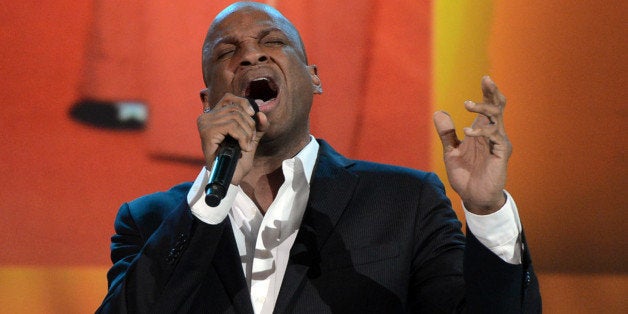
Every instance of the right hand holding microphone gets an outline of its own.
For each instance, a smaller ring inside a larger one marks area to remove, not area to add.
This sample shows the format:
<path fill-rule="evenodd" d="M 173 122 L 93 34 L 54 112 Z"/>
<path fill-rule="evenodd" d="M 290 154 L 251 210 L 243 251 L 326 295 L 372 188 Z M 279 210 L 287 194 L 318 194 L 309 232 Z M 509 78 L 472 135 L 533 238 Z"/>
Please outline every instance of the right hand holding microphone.
<path fill-rule="evenodd" d="M 231 184 L 238 185 L 242 179 L 252 168 L 254 155 L 260 140 L 268 128 L 269 124 L 268 120 L 265 114 L 260 112 L 256 113 L 251 106 L 248 99 L 236 96 L 230 93 L 226 93 L 216 104 L 211 104 L 207 101 L 207 97 L 201 91 L 201 96 L 203 99 L 204 113 L 199 116 L 197 120 L 198 129 L 201 141 L 207 169 L 211 169 L 216 157 L 217 150 L 225 140 L 229 136 L 238 142 L 242 155 L 238 162 L 232 179 Z"/>

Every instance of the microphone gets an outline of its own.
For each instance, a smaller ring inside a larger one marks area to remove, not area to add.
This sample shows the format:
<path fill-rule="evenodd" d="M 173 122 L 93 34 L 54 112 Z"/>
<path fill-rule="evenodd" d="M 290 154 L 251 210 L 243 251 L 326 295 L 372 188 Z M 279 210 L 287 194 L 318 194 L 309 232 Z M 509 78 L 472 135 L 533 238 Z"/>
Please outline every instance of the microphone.
<path fill-rule="evenodd" d="M 241 150 L 238 141 L 231 136 L 227 135 L 218 150 L 213 164 L 210 177 L 205 189 L 206 194 L 205 201 L 208 206 L 217 207 L 225 196 L 234 173 L 239 159 L 241 156 Z M 254 99 L 247 98 L 251 106 L 256 113 L 260 110 Z"/>

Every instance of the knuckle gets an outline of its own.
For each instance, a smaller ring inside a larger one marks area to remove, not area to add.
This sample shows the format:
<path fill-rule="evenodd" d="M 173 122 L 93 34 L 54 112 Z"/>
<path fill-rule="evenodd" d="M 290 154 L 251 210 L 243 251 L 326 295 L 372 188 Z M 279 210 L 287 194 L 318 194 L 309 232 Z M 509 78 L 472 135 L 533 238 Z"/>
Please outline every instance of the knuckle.
<path fill-rule="evenodd" d="M 507 99 L 506 98 L 503 94 L 499 93 L 498 96 L 498 101 L 502 104 L 506 104 Z"/>
<path fill-rule="evenodd" d="M 495 105 L 492 109 L 491 107 L 491 116 L 495 117 L 499 117 L 501 115 L 502 111 L 503 110 L 499 107 L 495 107 Z"/>
<path fill-rule="evenodd" d="M 237 127 L 239 125 L 237 121 L 238 120 L 233 119 L 229 119 L 226 123 L 229 127 L 230 128 Z"/>
<path fill-rule="evenodd" d="M 203 116 L 204 115 L 199 115 L 197 118 L 197 126 L 199 129 L 203 128 L 205 124 L 205 120 Z"/>
<path fill-rule="evenodd" d="M 238 111 L 238 106 L 235 104 L 231 102 L 223 106 L 224 107 L 226 111 L 230 112 L 234 112 Z"/>

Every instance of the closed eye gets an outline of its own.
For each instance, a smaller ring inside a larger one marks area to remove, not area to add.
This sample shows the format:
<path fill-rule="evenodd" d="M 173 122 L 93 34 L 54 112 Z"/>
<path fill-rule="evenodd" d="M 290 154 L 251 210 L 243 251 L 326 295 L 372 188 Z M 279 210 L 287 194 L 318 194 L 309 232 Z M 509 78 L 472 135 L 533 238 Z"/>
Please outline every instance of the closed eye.
<path fill-rule="evenodd" d="M 270 41 L 266 41 L 264 44 L 267 46 L 282 46 L 286 44 L 283 41 L 279 40 L 272 40 Z"/>
<path fill-rule="evenodd" d="M 277 36 L 277 34 L 270 34 L 268 35 L 263 37 L 262 43 L 267 46 L 282 46 L 286 44 L 286 39 L 280 36 Z"/>
<path fill-rule="evenodd" d="M 235 50 L 234 49 L 230 49 L 228 50 L 222 51 L 217 54 L 217 59 L 220 60 L 221 60 L 228 57 L 233 54 Z"/>
<path fill-rule="evenodd" d="M 221 60 L 229 57 L 235 53 L 236 49 L 236 45 L 230 42 L 224 42 L 217 45 L 216 45 L 213 51 L 214 55 L 216 56 L 216 60 Z"/>

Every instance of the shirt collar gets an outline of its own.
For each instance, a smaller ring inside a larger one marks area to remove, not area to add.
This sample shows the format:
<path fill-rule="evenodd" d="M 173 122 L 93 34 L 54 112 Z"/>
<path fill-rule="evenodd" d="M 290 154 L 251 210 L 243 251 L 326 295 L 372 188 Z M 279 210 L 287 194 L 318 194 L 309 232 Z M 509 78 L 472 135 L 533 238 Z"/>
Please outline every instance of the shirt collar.
<path fill-rule="evenodd" d="M 316 161 L 320 145 L 319 145 L 314 136 L 310 135 L 310 142 L 293 158 L 300 162 L 303 169 L 304 174 L 308 184 L 310 183 Z"/>
<path fill-rule="evenodd" d="M 302 170 L 308 185 L 310 183 L 320 146 L 314 137 L 315 136 L 310 135 L 310 142 L 293 158 L 286 160 L 282 163 L 282 168 L 298 161 L 299 166 Z M 192 204 L 200 203 L 200 206 L 206 206 L 199 200 L 204 197 L 204 188 L 207 184 L 210 173 L 210 171 L 204 166 L 187 195 L 188 204 L 192 207 Z M 234 187 L 233 185 L 228 192 L 228 197 L 231 193 L 233 200 L 238 192 L 232 191 Z M 235 188 L 239 191 L 239 186 Z"/>
<path fill-rule="evenodd" d="M 284 176 L 284 180 L 273 203 L 263 217 L 256 205 L 242 190 L 239 186 L 230 186 L 238 191 L 231 210 L 235 225 L 241 228 L 252 234 L 257 234 L 263 219 L 268 219 L 272 221 L 278 222 L 281 229 L 280 238 L 292 234 L 293 231 L 298 229 L 307 200 L 309 193 L 309 185 L 320 146 L 314 137 L 310 134 L 310 141 L 295 157 L 282 161 L 282 169 Z M 295 193 L 306 200 L 299 202 L 294 202 L 294 197 Z M 287 204 L 287 200 L 291 200 Z"/>

